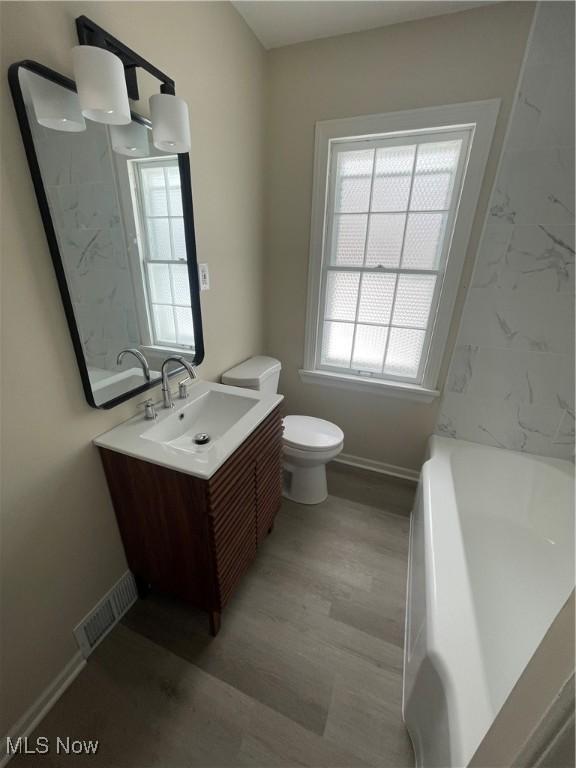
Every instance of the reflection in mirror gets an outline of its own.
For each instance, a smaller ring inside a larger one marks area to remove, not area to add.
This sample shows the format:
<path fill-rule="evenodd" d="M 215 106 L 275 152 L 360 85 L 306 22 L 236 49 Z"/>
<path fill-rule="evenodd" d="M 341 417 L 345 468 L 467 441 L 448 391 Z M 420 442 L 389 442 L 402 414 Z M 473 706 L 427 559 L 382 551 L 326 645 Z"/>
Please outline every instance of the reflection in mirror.
<path fill-rule="evenodd" d="M 175 351 L 193 360 L 195 343 L 190 274 L 186 247 L 181 175 L 177 155 L 160 152 L 153 147 L 148 123 L 140 118 L 125 126 L 108 126 L 82 118 L 76 93 L 30 70 L 19 68 L 19 80 L 68 289 L 94 402 L 99 407 L 137 388 L 160 380 L 159 368 L 163 358 Z M 137 354 L 121 354 L 123 350 L 133 350 Z"/>

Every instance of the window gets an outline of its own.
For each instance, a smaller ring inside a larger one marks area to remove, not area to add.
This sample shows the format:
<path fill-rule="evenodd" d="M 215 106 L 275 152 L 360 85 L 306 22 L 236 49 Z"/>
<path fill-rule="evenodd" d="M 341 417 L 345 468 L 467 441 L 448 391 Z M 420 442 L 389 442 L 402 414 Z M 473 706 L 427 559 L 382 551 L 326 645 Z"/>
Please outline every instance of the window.
<path fill-rule="evenodd" d="M 439 109 L 324 123 L 317 126 L 315 185 L 305 371 L 301 374 L 319 373 L 323 380 L 353 381 L 397 388 L 396 392 L 417 390 L 434 395 L 436 380 L 498 105 L 488 101 L 490 108 L 473 105 L 474 121 L 450 121 L 450 117 L 458 117 L 458 106 L 445 108 L 444 120 L 437 123 Z M 349 128 L 366 129 L 354 135 Z M 390 128 L 376 133 L 373 127 Z M 477 137 L 480 120 L 485 124 Z"/>
<path fill-rule="evenodd" d="M 429 332 L 438 302 L 438 289 L 444 268 L 470 135 L 469 131 L 462 131 L 343 142 L 332 148 L 328 198 L 330 207 L 327 217 L 327 251 L 323 269 L 322 286 L 324 295 L 319 364 L 322 368 L 351 371 L 357 374 L 400 379 L 421 384 Z"/>
<path fill-rule="evenodd" d="M 170 156 L 157 159 L 135 160 L 130 161 L 134 203 L 134 210 L 138 230 L 146 301 L 152 344 L 160 346 L 192 348 L 194 344 L 194 332 L 192 319 L 190 289 L 181 195 L 180 176 L 177 156 Z"/>

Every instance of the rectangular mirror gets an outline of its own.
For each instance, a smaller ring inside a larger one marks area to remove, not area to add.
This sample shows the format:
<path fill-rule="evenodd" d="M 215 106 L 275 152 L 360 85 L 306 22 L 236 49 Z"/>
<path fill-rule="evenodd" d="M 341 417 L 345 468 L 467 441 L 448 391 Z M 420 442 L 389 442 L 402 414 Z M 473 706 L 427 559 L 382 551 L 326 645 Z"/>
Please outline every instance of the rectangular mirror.
<path fill-rule="evenodd" d="M 161 361 L 170 354 L 181 354 L 196 366 L 204 358 L 189 160 L 188 154 L 169 155 L 153 148 L 149 121 L 133 113 L 133 122 L 126 126 L 108 126 L 82 117 L 73 81 L 37 63 L 24 61 L 10 67 L 9 78 L 25 148 L 77 358 L 86 397 L 91 407 L 110 408 L 159 383 Z"/>

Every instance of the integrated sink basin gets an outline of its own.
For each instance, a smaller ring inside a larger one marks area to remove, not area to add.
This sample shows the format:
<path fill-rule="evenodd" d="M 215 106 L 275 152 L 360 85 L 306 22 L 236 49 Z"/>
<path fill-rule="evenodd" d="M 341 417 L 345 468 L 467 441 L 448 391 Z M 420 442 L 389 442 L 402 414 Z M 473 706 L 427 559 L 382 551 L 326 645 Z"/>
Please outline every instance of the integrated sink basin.
<path fill-rule="evenodd" d="M 167 417 L 143 431 L 142 437 L 182 451 L 197 452 L 221 438 L 244 416 L 257 405 L 259 401 L 241 394 L 217 391 L 208 391 L 193 400 L 177 411 L 172 411 Z M 204 435 L 208 438 L 200 442 L 196 436 Z"/>
<path fill-rule="evenodd" d="M 284 398 L 280 395 L 264 393 L 210 382 L 199 381 L 192 385 L 187 399 L 176 399 L 174 409 L 164 409 L 161 403 L 156 406 L 158 416 L 156 420 L 147 420 L 140 414 L 96 438 L 94 442 L 98 446 L 203 478 L 209 478 L 278 404 Z"/>

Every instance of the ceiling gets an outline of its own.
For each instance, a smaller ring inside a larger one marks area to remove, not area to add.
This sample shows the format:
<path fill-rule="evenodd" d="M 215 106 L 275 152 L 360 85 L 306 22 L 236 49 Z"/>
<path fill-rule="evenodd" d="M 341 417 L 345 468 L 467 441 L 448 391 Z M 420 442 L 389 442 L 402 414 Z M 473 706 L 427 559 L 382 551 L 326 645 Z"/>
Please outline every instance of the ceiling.
<path fill-rule="evenodd" d="M 417 19 L 457 12 L 489 3 L 427 0 L 420 1 L 406 0 L 357 0 L 353 1 L 313 0 L 238 0 L 232 3 L 254 32 L 264 47 L 268 49 L 301 42 L 384 26 Z"/>

